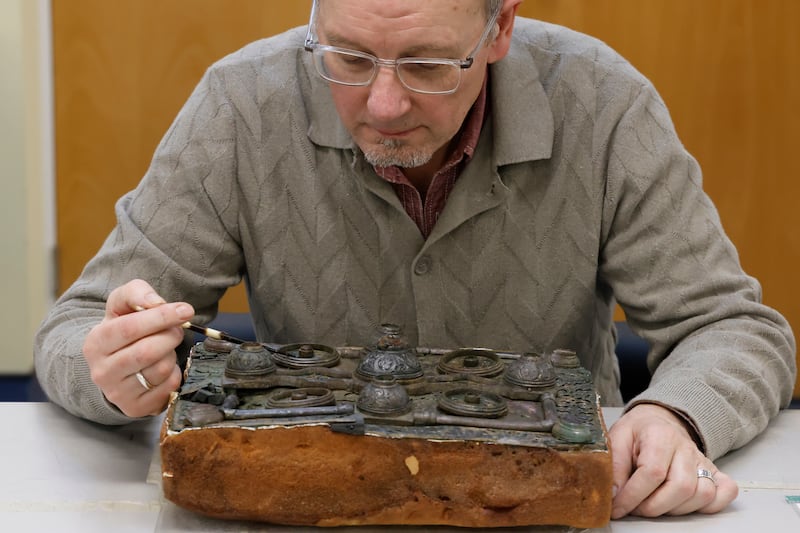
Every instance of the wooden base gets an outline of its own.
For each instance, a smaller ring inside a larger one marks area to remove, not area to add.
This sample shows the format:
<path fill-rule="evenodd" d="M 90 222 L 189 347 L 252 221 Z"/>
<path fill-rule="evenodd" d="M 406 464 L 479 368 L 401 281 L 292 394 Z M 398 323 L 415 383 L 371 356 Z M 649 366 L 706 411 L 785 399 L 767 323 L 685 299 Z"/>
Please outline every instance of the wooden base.
<path fill-rule="evenodd" d="M 170 432 L 168 415 L 161 436 L 163 488 L 166 498 L 182 507 L 216 518 L 263 521 L 277 524 L 326 526 L 403 524 L 408 525 L 444 525 L 474 527 L 497 527 L 535 525 L 563 525 L 584 528 L 602 527 L 609 522 L 611 509 L 612 464 L 610 452 L 576 448 L 559 449 L 467 441 L 440 441 L 367 435 L 357 436 L 333 432 L 326 425 L 312 426 L 244 428 L 240 427 L 213 427 Z"/>

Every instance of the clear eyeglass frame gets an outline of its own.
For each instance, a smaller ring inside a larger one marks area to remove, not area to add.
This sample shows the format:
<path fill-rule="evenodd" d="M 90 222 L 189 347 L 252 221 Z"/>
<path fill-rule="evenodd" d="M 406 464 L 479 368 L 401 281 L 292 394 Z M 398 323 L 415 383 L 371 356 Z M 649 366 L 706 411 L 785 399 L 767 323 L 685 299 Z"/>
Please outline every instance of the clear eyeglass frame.
<path fill-rule="evenodd" d="M 461 71 L 472 67 L 476 55 L 489 36 L 499 16 L 500 9 L 491 14 L 478 42 L 465 59 L 416 57 L 404 57 L 392 60 L 380 58 L 365 52 L 322 44 L 315 39 L 314 30 L 318 5 L 318 0 L 313 0 L 304 49 L 312 53 L 316 70 L 321 77 L 330 82 L 347 86 L 369 86 L 376 78 L 379 67 L 389 67 L 394 69 L 401 83 L 407 89 L 420 94 L 443 95 L 455 93 L 461 84 Z M 330 73 L 325 61 L 326 56 L 338 58 L 341 62 L 364 60 L 372 69 L 365 69 L 358 75 L 351 79 L 338 78 Z M 414 70 L 426 73 L 424 77 L 431 84 L 427 87 L 418 86 L 414 83 L 422 83 L 422 77 L 415 79 Z M 434 88 L 436 83 L 441 83 L 441 87 Z"/>

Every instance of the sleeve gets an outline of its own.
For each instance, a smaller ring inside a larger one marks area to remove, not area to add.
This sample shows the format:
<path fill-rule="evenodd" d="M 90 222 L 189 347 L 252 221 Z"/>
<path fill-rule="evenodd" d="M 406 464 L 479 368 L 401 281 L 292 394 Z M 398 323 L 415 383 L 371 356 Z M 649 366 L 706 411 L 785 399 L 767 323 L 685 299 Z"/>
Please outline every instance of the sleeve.
<path fill-rule="evenodd" d="M 789 324 L 778 312 L 762 304 L 760 284 L 742 270 L 735 247 L 724 232 L 717 211 L 703 189 L 699 166 L 681 145 L 663 101 L 647 82 L 614 126 L 607 152 L 601 278 L 610 285 L 632 329 L 652 345 L 647 361 L 653 376 L 649 388 L 632 400 L 628 407 L 644 401 L 668 406 L 686 419 L 697 431 L 707 455 L 713 459 L 744 445 L 762 431 L 781 406 L 789 404 L 796 376 L 795 341 Z"/>
<path fill-rule="evenodd" d="M 223 77 L 210 70 L 201 81 L 158 146 L 148 171 L 137 188 L 119 200 L 116 206 L 116 226 L 94 258 L 89 262 L 77 281 L 60 297 L 44 320 L 34 340 L 34 359 L 37 375 L 48 397 L 71 413 L 103 424 L 121 424 L 131 421 L 108 401 L 92 381 L 82 350 L 86 334 L 103 319 L 106 298 L 113 289 L 135 278 L 147 280 L 167 301 L 187 301 L 194 306 L 202 323 L 215 315 L 218 301 L 227 288 L 238 283 L 242 278 L 243 260 L 237 229 L 238 212 L 236 178 L 236 112 L 226 100 Z"/>

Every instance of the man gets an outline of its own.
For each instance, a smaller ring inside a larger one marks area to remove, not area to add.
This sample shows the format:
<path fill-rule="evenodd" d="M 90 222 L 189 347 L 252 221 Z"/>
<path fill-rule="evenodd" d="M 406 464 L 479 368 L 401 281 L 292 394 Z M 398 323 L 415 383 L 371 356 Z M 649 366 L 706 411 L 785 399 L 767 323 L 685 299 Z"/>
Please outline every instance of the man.
<path fill-rule="evenodd" d="M 210 320 L 224 291 L 244 277 L 258 336 L 263 341 L 362 345 L 371 341 L 377 323 L 400 323 L 413 344 L 444 347 L 481 346 L 520 350 L 576 349 L 606 405 L 621 405 L 612 316 L 615 301 L 625 309 L 629 324 L 651 344 L 652 382 L 611 429 L 616 491 L 612 516 L 717 513 L 737 496 L 736 484 L 711 461 L 751 440 L 790 399 L 795 376 L 795 340 L 784 318 L 761 304 L 758 282 L 744 274 L 709 199 L 702 192 L 699 168 L 680 144 L 663 104 L 651 84 L 601 42 L 559 27 L 514 17 L 520 0 L 404 0 L 323 0 L 316 2 L 309 27 L 252 44 L 211 67 L 160 144 L 143 183 L 117 205 L 118 226 L 79 279 L 58 301 L 36 339 L 36 368 L 50 397 L 74 414 L 112 425 L 159 413 L 182 379 L 175 350 L 183 338 L 181 322 Z"/>

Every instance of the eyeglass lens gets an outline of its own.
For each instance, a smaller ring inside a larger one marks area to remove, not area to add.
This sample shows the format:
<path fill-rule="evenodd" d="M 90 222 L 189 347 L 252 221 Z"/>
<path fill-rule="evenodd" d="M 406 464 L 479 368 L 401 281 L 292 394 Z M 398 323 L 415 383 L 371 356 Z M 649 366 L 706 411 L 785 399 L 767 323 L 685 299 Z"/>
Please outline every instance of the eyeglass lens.
<path fill-rule="evenodd" d="M 460 81 L 461 69 L 457 64 L 431 61 L 416 61 L 412 59 L 402 59 L 395 64 L 398 76 L 403 84 L 410 89 L 418 92 L 441 93 L 453 91 L 458 87 Z M 379 63 L 371 57 L 340 50 L 335 50 L 319 47 L 314 50 L 316 62 L 321 74 L 328 80 L 349 85 L 367 85 L 374 79 Z"/>

